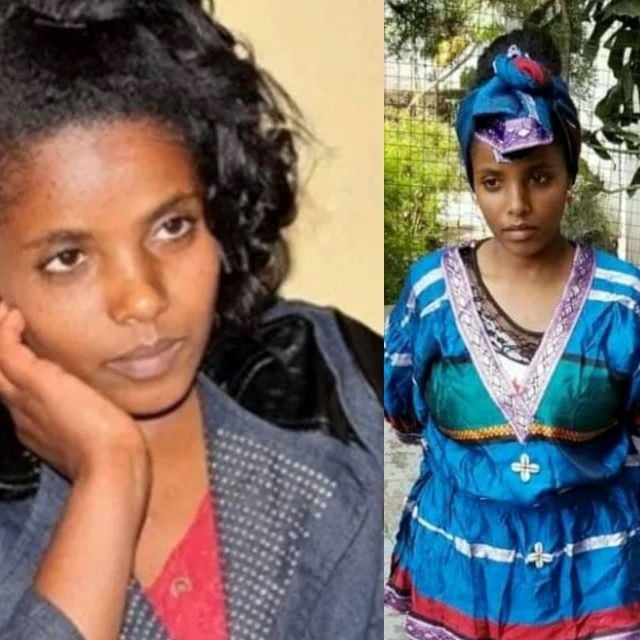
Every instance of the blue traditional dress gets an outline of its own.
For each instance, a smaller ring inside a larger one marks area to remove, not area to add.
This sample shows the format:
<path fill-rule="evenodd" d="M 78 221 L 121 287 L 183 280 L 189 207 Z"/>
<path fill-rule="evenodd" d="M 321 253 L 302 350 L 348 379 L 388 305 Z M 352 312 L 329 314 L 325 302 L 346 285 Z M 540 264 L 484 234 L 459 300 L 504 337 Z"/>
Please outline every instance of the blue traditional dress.
<path fill-rule="evenodd" d="M 545 334 L 535 334 L 517 326 L 488 295 L 474 262 L 474 247 L 462 246 L 434 252 L 415 263 L 387 325 L 385 363 L 385 408 L 389 420 L 403 438 L 423 443 L 424 455 L 420 475 L 409 496 L 398 533 L 385 602 L 407 614 L 407 634 L 416 639 L 601 640 L 640 638 L 640 460 L 633 442 L 640 443 L 635 418 L 640 397 L 640 270 L 604 252 L 577 245 L 571 274 Z"/>

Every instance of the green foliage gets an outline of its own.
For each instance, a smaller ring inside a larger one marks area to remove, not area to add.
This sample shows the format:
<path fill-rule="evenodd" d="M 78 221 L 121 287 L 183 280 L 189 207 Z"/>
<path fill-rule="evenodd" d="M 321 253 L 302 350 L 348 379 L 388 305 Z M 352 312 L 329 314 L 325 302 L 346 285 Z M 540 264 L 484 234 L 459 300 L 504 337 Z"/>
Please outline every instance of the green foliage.
<path fill-rule="evenodd" d="M 385 173 L 384 217 L 385 233 L 385 303 L 392 304 L 397 297 L 411 262 L 420 255 L 441 245 L 443 229 L 438 220 L 443 194 L 460 188 L 461 182 L 457 147 L 452 129 L 449 125 L 410 118 L 403 113 L 394 117 L 388 114 L 385 123 L 384 169 Z"/>
<path fill-rule="evenodd" d="M 447 64 L 448 60 L 446 56 L 442 57 L 442 45 L 453 43 L 488 42 L 502 32 L 501 25 L 496 23 L 494 13 L 491 9 L 492 3 L 487 0 L 386 0 L 385 23 L 385 38 L 388 50 L 397 55 L 408 49 L 426 58 L 440 58 L 440 64 Z M 478 16 L 487 16 L 486 20 L 479 22 Z M 451 47 L 459 52 L 459 45 Z"/>
<path fill-rule="evenodd" d="M 615 83 L 598 103 L 595 112 L 604 125 L 598 130 L 586 132 L 587 141 L 601 157 L 611 160 L 609 149 L 611 145 L 624 147 L 640 159 L 640 135 L 628 128 L 632 125 L 640 122 L 640 115 L 634 95 L 640 94 L 640 2 L 636 0 L 610 0 L 606 2 L 592 0 L 587 2 L 585 11 L 595 25 L 584 48 L 585 60 L 591 64 L 602 47 L 609 50 L 608 65 L 615 78 Z M 636 173 L 629 186 L 631 193 L 634 187 L 640 186 L 640 173 Z"/>
<path fill-rule="evenodd" d="M 469 66 L 464 69 L 460 76 L 460 89 L 466 92 L 474 85 L 476 80 L 477 74 L 475 67 Z"/>
<path fill-rule="evenodd" d="M 581 159 L 578 179 L 573 190 L 574 197 L 563 218 L 563 234 L 569 239 L 601 248 L 615 253 L 616 234 L 606 213 L 603 201 L 603 190 L 604 186 L 601 179 L 591 171 L 585 161 Z"/>

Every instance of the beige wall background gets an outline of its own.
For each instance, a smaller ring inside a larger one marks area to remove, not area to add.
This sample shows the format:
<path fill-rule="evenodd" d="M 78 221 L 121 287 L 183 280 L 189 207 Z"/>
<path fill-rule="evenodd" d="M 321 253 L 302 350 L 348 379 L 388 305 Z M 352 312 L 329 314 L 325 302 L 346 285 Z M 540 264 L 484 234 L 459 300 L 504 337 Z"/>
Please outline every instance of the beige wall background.
<path fill-rule="evenodd" d="M 293 258 L 292 274 L 282 290 L 285 295 L 339 307 L 377 330 L 382 330 L 383 313 L 383 2 L 378 0 L 216 0 L 216 16 L 234 33 L 252 44 L 259 65 L 267 69 L 287 90 L 303 111 L 308 125 L 321 144 L 304 152 L 303 173 L 309 179 L 305 185 L 298 220 L 289 232 Z"/>

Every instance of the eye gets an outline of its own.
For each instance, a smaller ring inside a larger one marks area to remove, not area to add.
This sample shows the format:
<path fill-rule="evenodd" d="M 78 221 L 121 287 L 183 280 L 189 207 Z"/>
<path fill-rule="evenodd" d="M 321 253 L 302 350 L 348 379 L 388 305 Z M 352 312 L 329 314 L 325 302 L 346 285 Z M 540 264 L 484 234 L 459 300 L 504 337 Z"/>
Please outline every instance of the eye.
<path fill-rule="evenodd" d="M 499 186 L 499 181 L 496 177 L 488 176 L 482 179 L 482 185 L 488 190 L 496 190 Z"/>
<path fill-rule="evenodd" d="M 551 180 L 551 175 L 545 172 L 535 172 L 532 176 L 532 180 L 535 184 L 539 185 L 543 185 L 547 183 Z"/>
<path fill-rule="evenodd" d="M 60 252 L 51 258 L 44 262 L 41 268 L 44 272 L 52 274 L 62 274 L 69 273 L 75 269 L 86 260 L 86 256 L 78 249 L 67 249 Z"/>
<path fill-rule="evenodd" d="M 162 240 L 174 240 L 182 238 L 192 232 L 195 226 L 196 218 L 184 215 L 174 215 L 164 219 L 156 228 L 154 232 L 154 238 Z"/>

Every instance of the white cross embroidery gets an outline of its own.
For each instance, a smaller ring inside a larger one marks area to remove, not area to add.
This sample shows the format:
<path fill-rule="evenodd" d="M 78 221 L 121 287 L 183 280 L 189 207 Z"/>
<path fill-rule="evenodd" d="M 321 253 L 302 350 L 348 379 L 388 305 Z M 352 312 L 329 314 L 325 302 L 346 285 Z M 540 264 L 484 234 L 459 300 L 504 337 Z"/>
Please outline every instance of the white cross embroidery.
<path fill-rule="evenodd" d="M 541 542 L 537 542 L 534 546 L 534 551 L 525 557 L 525 561 L 527 564 L 534 563 L 536 568 L 540 569 L 543 568 L 546 563 L 552 562 L 554 558 L 552 554 L 546 553 L 543 550 L 543 546 Z"/>
<path fill-rule="evenodd" d="M 527 454 L 523 453 L 520 458 L 519 462 L 515 462 L 511 464 L 511 470 L 516 473 L 520 474 L 521 481 L 527 484 L 530 480 L 532 475 L 540 472 L 540 465 L 531 462 L 529 457 Z"/>

